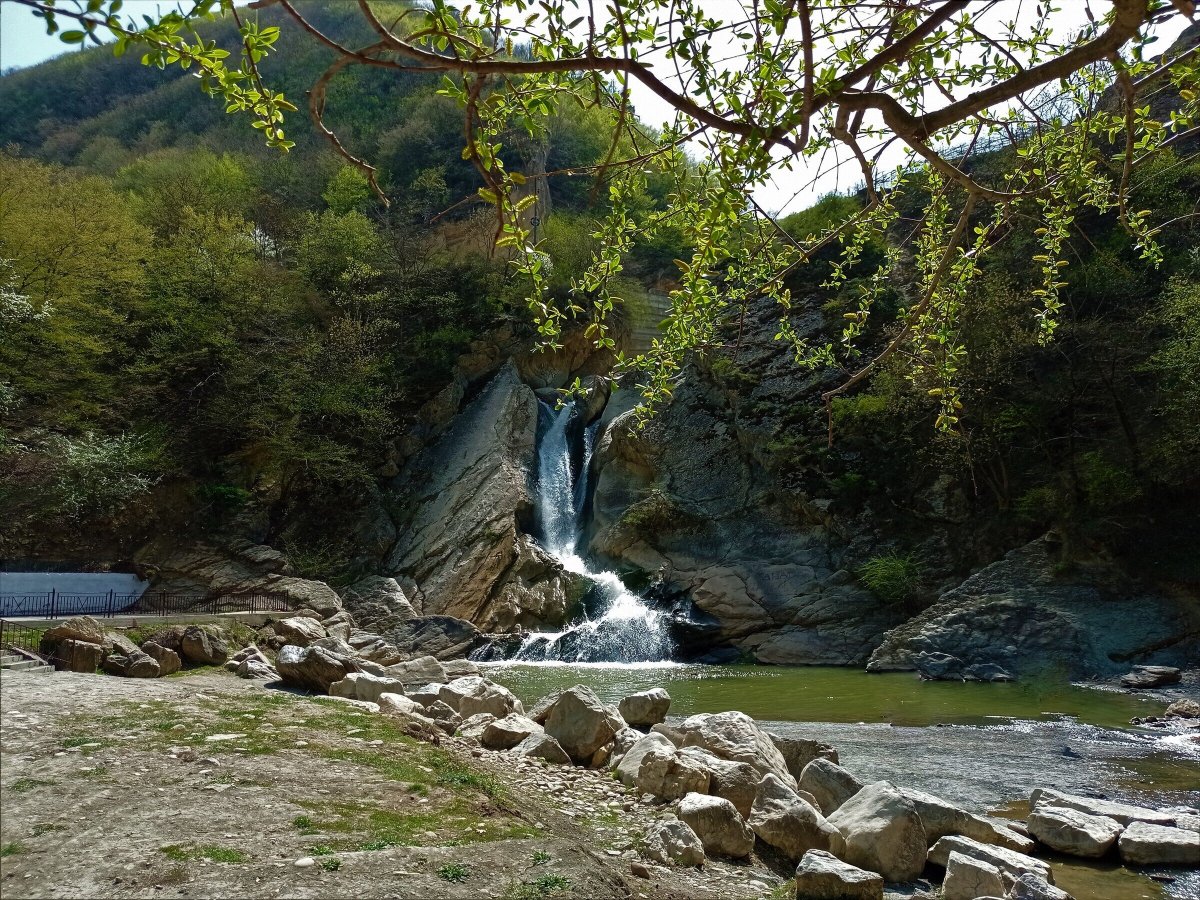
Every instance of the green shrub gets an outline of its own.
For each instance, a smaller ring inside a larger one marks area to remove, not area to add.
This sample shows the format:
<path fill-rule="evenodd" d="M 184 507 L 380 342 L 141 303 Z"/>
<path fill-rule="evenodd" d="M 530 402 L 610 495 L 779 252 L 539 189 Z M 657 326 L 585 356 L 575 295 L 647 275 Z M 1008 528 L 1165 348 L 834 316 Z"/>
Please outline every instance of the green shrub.
<path fill-rule="evenodd" d="M 896 553 L 895 551 L 873 557 L 861 566 L 858 573 L 864 585 L 885 602 L 907 604 L 915 599 L 919 590 L 920 578 L 919 566 L 911 555 Z"/>
<path fill-rule="evenodd" d="M 470 870 L 466 865 L 459 863 L 449 863 L 440 867 L 437 871 L 438 877 L 449 882 L 456 883 L 464 881 L 470 877 Z"/>

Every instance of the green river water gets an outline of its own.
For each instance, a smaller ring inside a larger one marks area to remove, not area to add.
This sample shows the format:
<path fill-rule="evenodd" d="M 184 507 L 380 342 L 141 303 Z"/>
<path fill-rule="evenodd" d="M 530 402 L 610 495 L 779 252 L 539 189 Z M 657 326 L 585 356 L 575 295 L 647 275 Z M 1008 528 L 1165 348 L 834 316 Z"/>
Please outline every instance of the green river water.
<path fill-rule="evenodd" d="M 1180 736 L 1129 727 L 1130 718 L 1160 713 L 1163 703 L 1129 694 L 1072 685 L 1058 677 L 1004 684 L 924 682 L 910 673 L 869 674 L 850 668 L 761 666 L 509 664 L 487 666 L 488 676 L 512 689 L 528 706 L 556 688 L 585 683 L 611 704 L 634 691 L 663 686 L 672 695 L 671 717 L 735 709 L 747 713 L 775 733 L 824 740 L 838 749 L 842 763 L 866 782 L 882 778 L 942 796 L 973 811 L 1023 817 L 1030 788 L 1042 785 L 1161 806 L 1200 806 L 1200 744 Z M 1135 871 L 1113 864 L 1059 858 L 1051 860 L 1057 882 L 1079 900 L 1200 900 L 1200 873 Z M 1150 875 L 1173 878 L 1164 884 Z"/>

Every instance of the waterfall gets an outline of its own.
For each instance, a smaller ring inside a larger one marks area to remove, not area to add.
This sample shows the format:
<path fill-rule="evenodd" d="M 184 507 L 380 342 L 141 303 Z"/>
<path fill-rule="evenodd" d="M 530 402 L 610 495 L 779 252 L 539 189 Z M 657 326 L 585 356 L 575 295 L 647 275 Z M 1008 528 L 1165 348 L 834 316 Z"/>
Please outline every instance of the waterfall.
<path fill-rule="evenodd" d="M 644 662 L 670 659 L 672 646 L 664 616 L 647 606 L 642 598 L 627 589 L 615 572 L 594 570 L 578 551 L 587 499 L 588 473 L 598 425 L 583 428 L 581 441 L 573 401 L 557 409 L 541 404 L 537 465 L 536 516 L 543 548 L 569 572 L 581 575 L 593 583 L 593 613 L 557 632 L 532 632 L 527 636 L 513 659 L 525 661 L 611 662 Z"/>

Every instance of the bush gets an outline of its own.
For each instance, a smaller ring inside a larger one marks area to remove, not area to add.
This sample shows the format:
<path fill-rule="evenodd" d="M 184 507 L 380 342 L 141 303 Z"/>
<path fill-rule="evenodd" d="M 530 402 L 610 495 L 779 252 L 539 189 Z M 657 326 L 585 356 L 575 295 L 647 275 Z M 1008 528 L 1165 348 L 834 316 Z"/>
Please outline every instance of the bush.
<path fill-rule="evenodd" d="M 142 436 L 126 434 L 108 437 L 88 432 L 78 439 L 56 434 L 51 440 L 49 449 L 55 460 L 56 471 L 51 487 L 56 506 L 71 519 L 80 519 L 114 515 L 148 492 L 157 479 L 154 472 L 158 451 Z"/>
<path fill-rule="evenodd" d="M 909 604 L 917 597 L 920 581 L 919 565 L 911 555 L 892 552 L 873 557 L 860 567 L 858 574 L 864 585 L 881 599 L 889 603 Z"/>

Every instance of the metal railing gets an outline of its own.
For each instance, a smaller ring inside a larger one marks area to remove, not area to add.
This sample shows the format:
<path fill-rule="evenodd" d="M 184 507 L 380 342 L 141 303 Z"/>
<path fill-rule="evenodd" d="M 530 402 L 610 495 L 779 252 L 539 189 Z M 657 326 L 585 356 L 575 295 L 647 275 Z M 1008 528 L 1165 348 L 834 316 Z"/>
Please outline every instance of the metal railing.
<path fill-rule="evenodd" d="M 176 594 L 164 592 L 146 592 L 139 595 L 126 594 L 110 591 L 105 594 L 69 594 L 52 591 L 32 594 L 8 594 L 0 597 L 0 612 L 6 618 L 62 618 L 79 615 L 107 618 L 120 615 L 159 616 L 182 615 L 207 615 L 287 611 L 293 607 L 289 597 L 278 594 Z"/>
<path fill-rule="evenodd" d="M 29 659 L 39 659 L 61 670 L 80 671 L 85 668 L 89 670 L 98 662 L 93 650 L 74 641 L 59 641 L 52 647 L 43 649 L 42 640 L 49 627 L 44 625 L 36 626 L 0 619 L 0 653 L 16 655 Z M 75 665 L 77 656 L 82 665 Z"/>

